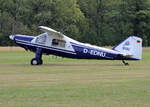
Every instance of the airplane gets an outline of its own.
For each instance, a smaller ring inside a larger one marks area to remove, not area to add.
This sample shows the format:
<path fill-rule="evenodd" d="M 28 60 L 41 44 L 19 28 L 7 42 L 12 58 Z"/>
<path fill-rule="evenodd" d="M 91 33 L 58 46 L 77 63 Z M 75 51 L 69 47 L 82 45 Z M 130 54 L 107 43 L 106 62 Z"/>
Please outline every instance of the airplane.
<path fill-rule="evenodd" d="M 142 40 L 140 37 L 134 36 L 130 36 L 122 42 L 115 46 L 114 48 L 110 49 L 105 48 L 92 45 L 84 43 L 79 42 L 68 37 L 63 34 L 62 33 L 48 27 L 44 26 L 39 26 L 39 29 L 45 32 L 37 36 L 19 35 L 21 34 L 10 35 L 9 38 L 15 42 L 18 45 L 26 50 L 31 50 L 29 51 L 35 52 L 35 59 L 34 57 L 31 61 L 31 65 L 43 65 L 42 54 L 48 55 L 52 54 L 58 56 L 71 58 L 82 59 L 88 59 L 107 60 L 122 60 L 123 64 L 126 65 L 130 65 L 124 61 L 127 60 L 140 60 L 142 57 Z"/>

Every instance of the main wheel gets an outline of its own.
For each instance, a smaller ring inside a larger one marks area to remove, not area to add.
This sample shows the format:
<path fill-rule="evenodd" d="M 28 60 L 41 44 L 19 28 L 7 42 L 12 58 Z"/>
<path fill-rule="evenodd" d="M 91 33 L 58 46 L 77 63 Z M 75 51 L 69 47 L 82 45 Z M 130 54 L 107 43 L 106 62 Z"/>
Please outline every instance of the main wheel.
<path fill-rule="evenodd" d="M 34 58 L 31 60 L 31 65 L 39 65 L 40 63 L 40 61 L 38 59 Z"/>
<path fill-rule="evenodd" d="M 39 65 L 42 65 L 43 64 L 43 60 L 41 58 L 39 61 Z"/>

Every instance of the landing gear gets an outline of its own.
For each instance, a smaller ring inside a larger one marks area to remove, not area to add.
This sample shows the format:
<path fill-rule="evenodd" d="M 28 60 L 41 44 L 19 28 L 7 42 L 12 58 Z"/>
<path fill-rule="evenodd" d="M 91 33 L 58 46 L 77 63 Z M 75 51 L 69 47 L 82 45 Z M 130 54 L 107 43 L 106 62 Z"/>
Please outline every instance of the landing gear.
<path fill-rule="evenodd" d="M 43 64 L 42 55 L 42 49 L 41 48 L 37 48 L 36 51 L 35 59 L 34 57 L 31 61 L 31 65 L 42 65 Z"/>
<path fill-rule="evenodd" d="M 34 58 L 31 60 L 31 65 L 42 65 L 43 64 L 43 60 L 42 59 L 38 59 Z"/>
<path fill-rule="evenodd" d="M 129 63 L 126 63 L 123 59 L 122 61 L 125 66 L 129 66 Z"/>

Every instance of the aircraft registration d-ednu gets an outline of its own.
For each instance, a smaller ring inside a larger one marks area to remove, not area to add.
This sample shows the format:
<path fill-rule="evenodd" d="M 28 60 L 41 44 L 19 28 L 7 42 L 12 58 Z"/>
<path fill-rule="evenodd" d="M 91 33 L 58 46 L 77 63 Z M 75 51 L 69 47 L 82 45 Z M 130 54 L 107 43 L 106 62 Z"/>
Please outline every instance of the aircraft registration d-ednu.
<path fill-rule="evenodd" d="M 134 36 L 131 36 L 129 37 L 118 45 L 111 49 L 107 49 L 102 47 L 94 46 L 92 45 L 79 42 L 68 37 L 63 34 L 52 29 L 44 26 L 39 26 L 39 29 L 45 32 L 45 33 L 39 35 L 35 37 L 35 36 L 22 35 L 18 34 L 14 35 L 10 35 L 9 38 L 15 42 L 18 45 L 22 47 L 26 50 L 29 50 L 35 52 L 35 59 L 34 57 L 31 61 L 31 65 L 39 65 L 43 64 L 42 55 L 43 54 L 47 55 L 52 54 L 58 56 L 66 57 L 70 58 L 85 59 L 95 59 L 102 60 L 100 59 L 110 60 L 122 60 L 122 62 L 126 65 L 128 65 L 129 64 L 124 61 L 127 60 L 140 60 L 142 57 L 142 39 L 138 37 Z"/>

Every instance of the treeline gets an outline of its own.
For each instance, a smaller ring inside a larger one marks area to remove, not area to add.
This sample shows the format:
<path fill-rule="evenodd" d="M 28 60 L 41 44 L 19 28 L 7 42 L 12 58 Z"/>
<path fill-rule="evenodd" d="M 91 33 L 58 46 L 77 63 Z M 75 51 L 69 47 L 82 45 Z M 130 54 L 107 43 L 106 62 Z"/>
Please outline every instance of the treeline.
<path fill-rule="evenodd" d="M 39 35 L 37 34 L 43 33 L 36 28 L 41 25 L 50 27 L 65 34 L 66 35 L 79 41 L 101 46 L 107 45 L 115 45 L 119 42 L 131 35 L 139 36 L 139 37 L 143 38 L 143 46 L 150 46 L 150 0 L 0 0 L 0 46 L 14 45 L 12 41 L 9 40 L 9 35 L 14 34 Z"/>

